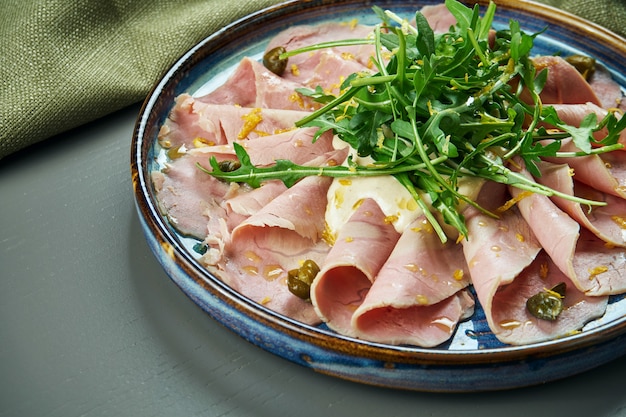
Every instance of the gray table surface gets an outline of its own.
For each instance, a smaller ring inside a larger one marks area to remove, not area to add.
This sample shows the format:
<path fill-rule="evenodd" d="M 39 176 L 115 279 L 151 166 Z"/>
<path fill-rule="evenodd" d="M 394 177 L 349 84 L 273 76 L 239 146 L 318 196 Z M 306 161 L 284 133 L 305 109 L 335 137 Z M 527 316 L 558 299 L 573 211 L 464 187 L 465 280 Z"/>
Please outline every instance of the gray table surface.
<path fill-rule="evenodd" d="M 46 141 L 0 161 L 0 416 L 295 416 L 505 416 L 626 416 L 626 356 L 578 376 L 540 386 L 500 392 L 473 394 L 441 394 L 406 392 L 366 386 L 321 375 L 252 346 L 209 318 L 171 282 L 149 250 L 141 231 L 134 205 L 129 170 L 130 141 L 139 106 L 132 106 L 108 117 Z"/>

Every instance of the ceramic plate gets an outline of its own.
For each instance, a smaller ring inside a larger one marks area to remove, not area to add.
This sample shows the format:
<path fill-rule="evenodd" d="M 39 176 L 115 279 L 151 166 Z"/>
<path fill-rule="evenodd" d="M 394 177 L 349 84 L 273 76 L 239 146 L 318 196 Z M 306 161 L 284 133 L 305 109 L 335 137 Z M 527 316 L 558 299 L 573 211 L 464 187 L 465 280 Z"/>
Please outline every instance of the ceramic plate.
<path fill-rule="evenodd" d="M 179 235 L 158 211 L 149 175 L 152 170 L 159 169 L 164 156 L 156 141 L 159 129 L 173 106 L 175 97 L 184 92 L 199 96 L 221 84 L 243 56 L 261 57 L 266 44 L 278 32 L 292 25 L 318 23 L 331 19 L 345 21 L 357 18 L 361 23 L 372 24 L 379 22 L 371 10 L 371 2 L 351 0 L 338 2 L 318 0 L 288 2 L 256 13 L 234 23 L 204 40 L 182 56 L 155 87 L 145 102 L 138 120 L 133 140 L 131 166 L 137 206 L 148 243 L 166 272 L 185 294 L 212 317 L 250 342 L 281 357 L 319 372 L 363 383 L 401 389 L 454 392 L 507 389 L 546 382 L 586 371 L 626 353 L 626 300 L 620 296 L 612 297 L 605 316 L 587 325 L 581 333 L 557 340 L 518 347 L 503 345 L 489 331 L 482 311 L 478 308 L 471 320 L 462 323 L 453 338 L 445 345 L 429 349 L 371 343 L 338 335 L 323 327 L 308 326 L 275 313 L 232 290 L 200 265 L 193 247 L 196 242 Z M 578 53 L 592 56 L 608 69 L 622 86 L 626 86 L 626 41 L 602 28 L 553 8 L 520 0 L 500 0 L 494 25 L 501 27 L 508 25 L 508 19 L 517 19 L 528 34 L 547 28 L 546 32 L 536 40 L 535 54 Z M 422 1 L 382 1 L 373 3 L 410 18 L 419 7 L 436 2 Z"/>

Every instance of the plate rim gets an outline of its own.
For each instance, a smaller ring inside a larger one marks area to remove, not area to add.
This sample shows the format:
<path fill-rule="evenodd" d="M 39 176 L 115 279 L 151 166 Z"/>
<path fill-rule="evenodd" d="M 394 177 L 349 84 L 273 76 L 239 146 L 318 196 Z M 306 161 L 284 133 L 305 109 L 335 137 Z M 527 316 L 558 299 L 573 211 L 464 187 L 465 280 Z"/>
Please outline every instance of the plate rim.
<path fill-rule="evenodd" d="M 144 124 L 149 120 L 151 112 L 163 97 L 160 93 L 183 71 L 213 53 L 220 47 L 212 44 L 214 40 L 229 36 L 228 33 L 243 25 L 274 18 L 293 9 L 305 10 L 312 6 L 316 7 L 358 4 L 364 6 L 364 2 L 356 0 L 333 1 L 329 0 L 289 0 L 260 10 L 239 19 L 203 39 L 178 58 L 175 62 L 153 86 L 142 105 L 134 130 L 131 146 L 131 174 L 137 208 L 149 228 L 174 262 L 187 271 L 187 275 L 198 285 L 212 294 L 223 297 L 223 301 L 255 321 L 273 327 L 277 326 L 289 335 L 337 353 L 396 363 L 444 366 L 495 364 L 561 355 L 611 342 L 626 334 L 626 315 L 582 333 L 555 340 L 520 346 L 508 346 L 487 349 L 449 350 L 411 346 L 394 346 L 351 338 L 301 323 L 273 311 L 249 299 L 231 288 L 196 261 L 181 244 L 159 212 L 156 201 L 151 201 L 148 196 L 154 197 L 144 159 L 151 144 L 143 139 L 145 133 Z M 607 29 L 583 18 L 545 4 L 527 0 L 500 0 L 496 2 L 498 7 L 537 14 L 546 21 L 562 23 L 567 20 L 567 28 L 595 38 L 626 55 L 626 39 Z M 489 0 L 470 0 L 463 2 L 469 5 L 477 4 L 484 8 Z M 425 2 L 415 1 L 416 7 Z"/>

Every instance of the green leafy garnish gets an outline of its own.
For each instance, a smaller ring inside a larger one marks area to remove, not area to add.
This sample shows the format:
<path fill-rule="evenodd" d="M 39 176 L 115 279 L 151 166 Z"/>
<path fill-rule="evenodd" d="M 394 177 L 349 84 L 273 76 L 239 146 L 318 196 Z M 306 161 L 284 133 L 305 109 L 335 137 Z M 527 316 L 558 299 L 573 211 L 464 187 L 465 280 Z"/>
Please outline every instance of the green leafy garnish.
<path fill-rule="evenodd" d="M 241 166 L 233 171 L 223 172 L 213 157 L 210 162 L 212 170 L 202 169 L 219 179 L 246 183 L 257 188 L 263 181 L 277 179 L 291 186 L 305 176 L 318 175 L 338 177 L 392 175 L 402 183 L 426 213 L 443 242 L 447 239 L 431 210 L 439 212 L 443 221 L 455 227 L 462 236 L 467 237 L 467 231 L 460 207 L 461 202 L 483 209 L 457 190 L 460 177 L 475 177 L 506 184 L 548 196 L 556 195 L 588 205 L 606 204 L 563 194 L 541 185 L 510 169 L 509 160 L 518 157 L 533 176 L 541 176 L 537 164 L 542 157 L 569 156 L 573 153 L 560 153 L 560 140 L 570 136 L 580 151 L 576 155 L 606 152 L 621 148 L 618 142 L 619 132 L 626 127 L 626 116 L 619 119 L 611 112 L 599 122 L 594 115 L 586 117 L 579 127 L 569 126 L 560 119 L 554 108 L 541 104 L 540 93 L 547 78 L 547 69 L 538 73 L 529 56 L 538 33 L 530 35 L 523 32 L 518 22 L 511 20 L 508 28 L 494 32 L 492 26 L 496 6 L 491 2 L 481 18 L 478 5 L 470 8 L 455 0 L 446 0 L 445 4 L 458 23 L 446 33 L 435 34 L 422 14 L 416 11 L 414 26 L 390 12 L 374 7 L 374 12 L 382 19 L 370 38 L 328 42 L 285 53 L 282 58 L 313 50 L 342 45 L 375 44 L 377 52 L 373 60 L 377 72 L 373 74 L 354 74 L 346 79 L 338 96 L 327 94 L 322 88 L 297 90 L 301 94 L 321 103 L 322 107 L 296 123 L 296 127 L 319 127 L 314 140 L 329 130 L 352 147 L 358 156 L 371 158 L 375 163 L 366 166 L 349 159 L 346 166 L 308 167 L 282 159 L 267 167 L 254 167 L 242 145 L 233 144 Z M 609 133 L 601 140 L 595 140 L 593 135 L 605 127 Z M 532 103 L 523 102 L 520 97 L 523 90 L 531 97 Z M 422 199 L 422 195 L 429 195 L 430 207 Z M 546 130 L 543 125 L 554 125 L 558 130 Z M 382 48 L 389 52 L 383 59 Z"/>

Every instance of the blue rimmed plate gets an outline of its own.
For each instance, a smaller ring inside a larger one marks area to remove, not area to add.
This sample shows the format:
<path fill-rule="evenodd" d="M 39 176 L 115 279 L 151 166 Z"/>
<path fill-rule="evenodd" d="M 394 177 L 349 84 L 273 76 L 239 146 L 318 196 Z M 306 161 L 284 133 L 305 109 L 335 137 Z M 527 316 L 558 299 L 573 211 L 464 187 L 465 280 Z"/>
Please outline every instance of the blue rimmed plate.
<path fill-rule="evenodd" d="M 132 143 L 131 170 L 137 208 L 148 243 L 166 272 L 185 294 L 212 317 L 250 342 L 281 357 L 323 373 L 358 382 L 394 388 L 428 391 L 457 392 L 507 389 L 547 382 L 579 373 L 608 362 L 626 353 L 626 299 L 621 296 L 612 297 L 605 316 L 588 324 L 581 333 L 553 341 L 516 347 L 501 344 L 490 332 L 479 306 L 471 320 L 461 323 L 453 338 L 445 345 L 428 349 L 367 342 L 338 335 L 323 327 L 308 326 L 271 311 L 234 291 L 200 265 L 193 247 L 196 242 L 178 234 L 159 211 L 149 173 L 160 168 L 164 155 L 157 142 L 157 134 L 173 105 L 175 97 L 184 92 L 197 95 L 207 92 L 221 84 L 243 56 L 261 58 L 266 44 L 275 34 L 291 25 L 319 23 L 331 20 L 347 21 L 356 18 L 362 23 L 373 24 L 378 21 L 371 9 L 372 3 L 407 17 L 413 16 L 416 9 L 436 1 L 382 1 L 378 2 L 314 0 L 287 2 L 258 12 L 236 22 L 205 39 L 181 57 L 154 88 L 145 102 L 138 119 Z M 626 40 L 596 25 L 551 7 L 520 0 L 500 0 L 494 25 L 501 27 L 507 26 L 509 19 L 517 19 L 528 34 L 547 29 L 536 41 L 535 54 L 561 53 L 565 55 L 576 53 L 592 56 L 609 70 L 622 87 L 626 86 Z"/>

